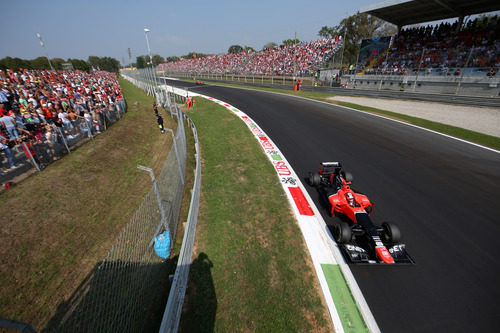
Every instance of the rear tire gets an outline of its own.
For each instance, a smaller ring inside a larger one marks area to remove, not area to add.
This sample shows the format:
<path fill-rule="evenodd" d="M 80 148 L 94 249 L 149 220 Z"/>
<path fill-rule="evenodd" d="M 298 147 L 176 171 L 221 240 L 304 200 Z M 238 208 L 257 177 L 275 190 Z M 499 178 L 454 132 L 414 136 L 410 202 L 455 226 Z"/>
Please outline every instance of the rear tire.
<path fill-rule="evenodd" d="M 343 171 L 342 174 L 343 172 L 343 178 L 344 178 L 346 182 L 352 182 L 353 180 L 353 175 L 351 173 Z"/>
<path fill-rule="evenodd" d="M 401 233 L 398 227 L 394 224 L 390 222 L 384 222 L 382 223 L 383 231 L 383 237 L 386 242 L 391 243 L 396 243 L 400 241 L 401 239 Z"/>
<path fill-rule="evenodd" d="M 321 181 L 321 177 L 320 177 L 319 173 L 311 173 L 309 179 L 310 185 L 315 187 L 320 185 Z"/>
<path fill-rule="evenodd" d="M 350 242 L 352 238 L 352 231 L 350 226 L 346 223 L 343 222 L 335 226 L 335 239 L 337 243 L 342 244 Z"/>

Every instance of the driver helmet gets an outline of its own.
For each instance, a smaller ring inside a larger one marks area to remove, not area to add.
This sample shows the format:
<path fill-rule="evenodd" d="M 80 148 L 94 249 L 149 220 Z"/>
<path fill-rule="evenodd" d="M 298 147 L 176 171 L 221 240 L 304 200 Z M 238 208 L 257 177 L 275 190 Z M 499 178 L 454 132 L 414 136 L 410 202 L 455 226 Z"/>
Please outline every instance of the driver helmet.
<path fill-rule="evenodd" d="M 347 192 L 346 195 L 347 200 L 350 206 L 354 206 L 354 197 L 352 193 L 351 192 Z"/>

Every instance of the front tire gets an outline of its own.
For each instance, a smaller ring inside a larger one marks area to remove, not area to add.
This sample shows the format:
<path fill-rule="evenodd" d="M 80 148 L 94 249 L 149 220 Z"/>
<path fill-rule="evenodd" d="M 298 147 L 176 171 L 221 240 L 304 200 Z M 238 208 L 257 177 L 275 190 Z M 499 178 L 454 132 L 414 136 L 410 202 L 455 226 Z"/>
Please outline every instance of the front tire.
<path fill-rule="evenodd" d="M 394 224 L 390 222 L 384 222 L 382 223 L 383 231 L 383 237 L 386 242 L 391 243 L 398 243 L 401 239 L 401 233 L 398 227 Z"/>
<path fill-rule="evenodd" d="M 337 243 L 342 244 L 350 242 L 352 238 L 352 231 L 350 226 L 346 223 L 343 222 L 335 226 L 335 239 Z"/>

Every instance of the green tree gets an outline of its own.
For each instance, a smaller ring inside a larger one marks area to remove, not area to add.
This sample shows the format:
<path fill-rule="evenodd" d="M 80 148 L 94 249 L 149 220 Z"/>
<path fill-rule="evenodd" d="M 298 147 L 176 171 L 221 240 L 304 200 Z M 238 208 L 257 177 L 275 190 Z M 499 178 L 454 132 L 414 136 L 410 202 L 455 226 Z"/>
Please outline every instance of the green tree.
<path fill-rule="evenodd" d="M 256 51 L 253 47 L 249 46 L 244 46 L 244 50 L 246 51 L 250 51 L 254 52 Z"/>
<path fill-rule="evenodd" d="M 385 21 L 368 14 L 358 12 L 358 13 L 343 19 L 339 25 L 333 27 L 323 26 L 318 33 L 320 37 L 330 38 L 334 38 L 337 36 L 343 36 L 344 42 L 345 43 L 344 48 L 343 64 L 352 64 L 356 62 L 359 52 L 362 39 L 393 35 L 397 32 L 397 27 Z"/>
<path fill-rule="evenodd" d="M 120 64 L 119 61 L 113 58 L 109 57 L 102 57 L 104 58 L 100 58 L 99 64 L 99 68 L 102 70 L 110 72 L 118 72 L 120 68 Z"/>
<path fill-rule="evenodd" d="M 181 58 L 188 59 L 197 59 L 202 58 L 207 56 L 207 54 L 197 52 L 193 51 L 183 56 L 181 56 Z"/>
<path fill-rule="evenodd" d="M 274 48 L 278 46 L 275 42 L 269 42 L 265 44 L 263 48 L 263 49 Z"/>
<path fill-rule="evenodd" d="M 152 58 L 154 66 L 156 67 L 157 66 L 160 64 L 165 62 L 165 59 L 159 55 L 155 54 Z"/>
<path fill-rule="evenodd" d="M 53 58 L 52 57 L 51 62 L 55 70 L 61 70 L 62 68 L 62 64 L 66 62 L 64 59 L 60 58 Z"/>
<path fill-rule="evenodd" d="M 146 61 L 144 57 L 145 56 L 138 56 L 136 59 L 137 68 L 139 69 L 147 67 L 146 66 Z"/>
<path fill-rule="evenodd" d="M 91 67 L 95 68 L 99 67 L 99 57 L 95 56 L 89 56 L 88 58 L 88 62 L 90 66 Z"/>
<path fill-rule="evenodd" d="M 231 45 L 228 50 L 228 53 L 233 54 L 239 53 L 243 51 L 244 50 L 242 46 L 238 45 Z"/>
<path fill-rule="evenodd" d="M 299 39 L 287 39 L 282 42 L 283 45 L 293 45 L 301 43 Z"/>
<path fill-rule="evenodd" d="M 31 64 L 30 61 L 18 58 L 6 57 L 1 60 L 1 65 L 2 69 L 12 69 L 17 71 L 20 68 L 31 68 Z"/>
<path fill-rule="evenodd" d="M 102 57 L 102 58 L 95 56 L 89 56 L 88 60 L 88 64 L 90 68 L 98 69 L 111 72 L 118 72 L 120 68 L 120 64 L 119 61 L 113 58 L 109 57 Z"/>
<path fill-rule="evenodd" d="M 175 62 L 180 59 L 179 57 L 175 56 L 170 56 L 165 59 L 169 62 Z"/>
<path fill-rule="evenodd" d="M 89 71 L 90 69 L 89 63 L 83 60 L 77 59 L 68 59 L 68 62 L 71 61 L 73 65 L 75 70 Z"/>
<path fill-rule="evenodd" d="M 45 57 L 41 56 L 43 57 L 38 57 L 32 60 L 31 61 L 31 65 L 33 69 L 38 69 L 40 70 L 45 69 L 49 69 L 50 67 L 47 57 Z"/>

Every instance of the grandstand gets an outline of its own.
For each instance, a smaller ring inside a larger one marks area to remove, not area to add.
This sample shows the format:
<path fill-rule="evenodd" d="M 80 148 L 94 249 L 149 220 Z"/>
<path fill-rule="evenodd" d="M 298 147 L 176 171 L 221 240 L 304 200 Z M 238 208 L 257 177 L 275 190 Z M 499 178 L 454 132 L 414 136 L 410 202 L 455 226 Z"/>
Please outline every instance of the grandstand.
<path fill-rule="evenodd" d="M 244 51 L 234 54 L 210 55 L 206 57 L 195 59 L 180 59 L 175 62 L 168 62 L 160 65 L 159 69 L 163 70 L 169 73 L 202 73 L 225 74 L 256 75 L 308 75 L 331 57 L 334 53 L 338 51 L 341 45 L 341 37 L 324 39 L 307 42 L 302 42 L 298 44 L 282 45 L 275 48 L 266 48 L 258 52 L 248 51 Z"/>
<path fill-rule="evenodd" d="M 452 94 L 460 93 L 483 96 L 499 96 L 498 86 L 499 80 L 497 73 L 500 66 L 500 20 L 498 15 L 472 18 L 466 16 L 484 13 L 500 9 L 500 2 L 484 0 L 470 1 L 454 1 L 453 6 L 444 1 L 388 1 L 363 8 L 362 12 L 373 15 L 398 26 L 398 33 L 387 50 L 380 53 L 377 59 L 370 61 L 361 60 L 356 64 L 357 74 L 344 76 L 342 83 L 348 87 L 375 90 L 404 90 L 409 88 L 413 91 Z M 450 18 L 457 18 L 453 23 L 443 22 L 439 24 L 404 28 L 405 26 Z"/>
<path fill-rule="evenodd" d="M 180 59 L 175 62 L 168 62 L 160 65 L 159 69 L 171 74 L 190 74 L 262 76 L 297 76 L 301 77 L 314 76 L 312 86 L 334 86 L 340 82 L 343 87 L 373 90 L 393 90 L 404 91 L 410 89 L 414 92 L 475 95 L 492 97 L 499 95 L 500 41 L 500 20 L 498 15 L 472 18 L 469 15 L 485 13 L 500 9 L 500 2 L 487 0 L 454 1 L 452 5 L 446 1 L 425 0 L 421 1 L 393 0 L 366 7 L 360 10 L 398 26 L 398 35 L 385 37 L 388 44 L 378 43 L 378 49 L 369 54 L 368 58 L 359 57 L 356 65 L 344 64 L 345 68 L 331 68 L 326 65 L 342 47 L 342 38 L 323 39 L 292 45 L 281 45 L 275 48 L 268 48 L 257 52 L 249 50 L 234 54 L 211 55 L 196 59 Z M 415 24 L 457 18 L 454 23 L 444 22 L 434 25 L 409 26 Z M 345 70 L 352 66 L 354 70 Z"/>
<path fill-rule="evenodd" d="M 4 153 L 0 155 L 0 182 L 7 184 L 12 178 L 35 169 L 39 171 L 53 161 L 58 159 L 85 140 L 91 139 L 119 119 L 126 109 L 116 74 L 103 71 L 93 71 L 89 72 L 62 70 L 57 71 L 20 69 L 0 70 L 0 148 Z"/>

